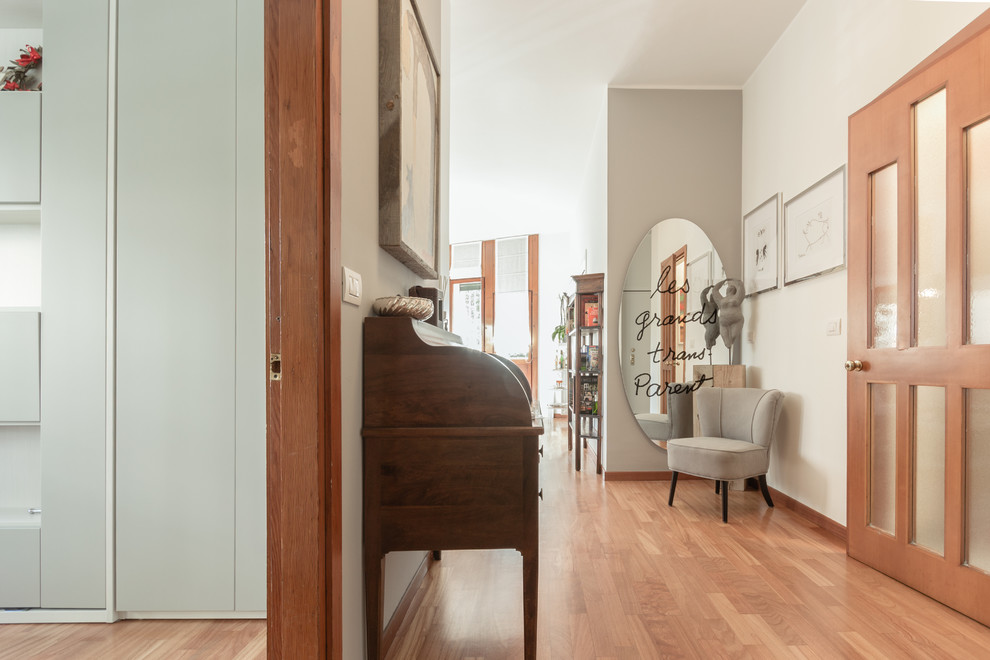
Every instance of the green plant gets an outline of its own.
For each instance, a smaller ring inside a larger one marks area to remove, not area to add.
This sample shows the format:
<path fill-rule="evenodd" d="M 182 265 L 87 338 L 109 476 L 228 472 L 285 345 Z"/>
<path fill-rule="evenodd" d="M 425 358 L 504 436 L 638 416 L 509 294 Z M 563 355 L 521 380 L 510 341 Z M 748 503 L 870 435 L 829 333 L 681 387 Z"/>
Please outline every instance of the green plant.
<path fill-rule="evenodd" d="M 554 328 L 551 334 L 551 338 L 558 343 L 565 343 L 566 333 L 566 328 L 564 324 L 560 324 Z"/>

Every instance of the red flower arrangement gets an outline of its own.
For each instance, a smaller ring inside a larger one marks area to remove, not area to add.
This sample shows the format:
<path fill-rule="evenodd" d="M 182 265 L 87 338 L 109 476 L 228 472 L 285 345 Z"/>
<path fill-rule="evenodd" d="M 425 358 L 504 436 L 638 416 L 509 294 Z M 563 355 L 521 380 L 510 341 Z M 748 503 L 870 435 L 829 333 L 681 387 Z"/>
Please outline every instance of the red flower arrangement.
<path fill-rule="evenodd" d="M 28 72 L 40 67 L 42 60 L 42 49 L 40 45 L 36 48 L 25 44 L 25 49 L 21 49 L 21 56 L 15 60 L 10 61 L 13 66 L 0 70 L 0 91 L 15 91 L 32 89 L 34 84 L 37 84 L 36 90 L 41 90 L 41 84 L 35 76 L 29 76 Z"/>

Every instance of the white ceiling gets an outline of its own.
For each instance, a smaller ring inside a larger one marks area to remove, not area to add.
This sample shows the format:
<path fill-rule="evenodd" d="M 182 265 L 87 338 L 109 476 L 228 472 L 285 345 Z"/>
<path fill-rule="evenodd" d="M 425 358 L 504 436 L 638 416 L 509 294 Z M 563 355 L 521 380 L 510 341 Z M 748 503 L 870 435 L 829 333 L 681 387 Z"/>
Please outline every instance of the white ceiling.
<path fill-rule="evenodd" d="M 604 117 L 605 90 L 610 86 L 665 88 L 741 88 L 806 0 L 451 0 L 450 75 L 451 242 L 525 233 L 564 231 L 575 218 L 599 120 Z"/>

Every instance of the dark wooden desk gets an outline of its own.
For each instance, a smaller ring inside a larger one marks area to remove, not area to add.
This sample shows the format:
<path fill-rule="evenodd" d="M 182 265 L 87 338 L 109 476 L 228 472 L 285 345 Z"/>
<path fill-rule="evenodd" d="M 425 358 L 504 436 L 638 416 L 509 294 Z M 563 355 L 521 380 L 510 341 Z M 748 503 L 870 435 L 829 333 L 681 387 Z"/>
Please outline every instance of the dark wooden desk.
<path fill-rule="evenodd" d="M 523 556 L 523 606 L 525 659 L 535 660 L 538 592 L 538 468 L 542 422 L 533 414 L 533 402 L 522 373 L 510 362 L 460 345 L 459 337 L 411 319 L 368 317 L 364 327 L 364 544 L 368 657 L 373 660 L 382 658 L 384 554 L 394 551 L 514 548 Z"/>

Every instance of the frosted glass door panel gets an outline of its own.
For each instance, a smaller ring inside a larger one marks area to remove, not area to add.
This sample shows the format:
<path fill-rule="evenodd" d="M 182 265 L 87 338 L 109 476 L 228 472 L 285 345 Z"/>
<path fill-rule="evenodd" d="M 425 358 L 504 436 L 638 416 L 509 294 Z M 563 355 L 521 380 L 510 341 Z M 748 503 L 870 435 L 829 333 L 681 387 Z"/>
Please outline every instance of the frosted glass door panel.
<path fill-rule="evenodd" d="M 941 387 L 920 386 L 915 388 L 915 425 L 916 431 L 914 453 L 914 543 L 925 547 L 940 555 L 944 554 L 945 464 L 945 390 Z"/>
<path fill-rule="evenodd" d="M 871 174 L 872 216 L 872 252 L 873 276 L 871 289 L 872 295 L 872 340 L 874 348 L 896 348 L 897 336 L 897 167 L 896 163 Z"/>
<path fill-rule="evenodd" d="M 451 280 L 472 279 L 481 277 L 482 244 L 479 240 L 475 242 L 455 244 L 451 246 L 451 263 L 449 276 Z"/>
<path fill-rule="evenodd" d="M 967 564 L 990 573 L 990 489 L 986 488 L 990 480 L 990 389 L 966 390 L 966 440 L 967 465 L 965 478 L 967 486 L 966 499 L 967 546 L 966 551 Z"/>
<path fill-rule="evenodd" d="M 896 386 L 889 384 L 870 384 L 870 455 L 870 525 L 889 534 L 893 534 L 895 527 L 896 463 Z"/>
<path fill-rule="evenodd" d="M 967 173 L 968 203 L 968 280 L 969 302 L 969 344 L 990 344 L 990 121 L 985 121 L 967 130 L 969 160 Z"/>
<path fill-rule="evenodd" d="M 946 92 L 943 90 L 915 105 L 916 214 L 916 283 L 915 344 L 919 346 L 944 346 L 946 342 L 946 242 Z"/>

